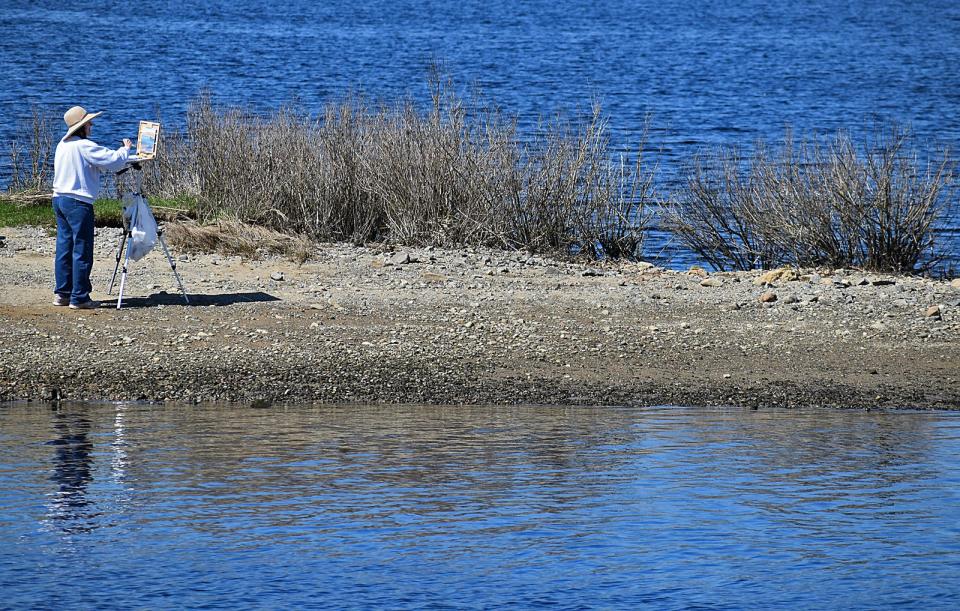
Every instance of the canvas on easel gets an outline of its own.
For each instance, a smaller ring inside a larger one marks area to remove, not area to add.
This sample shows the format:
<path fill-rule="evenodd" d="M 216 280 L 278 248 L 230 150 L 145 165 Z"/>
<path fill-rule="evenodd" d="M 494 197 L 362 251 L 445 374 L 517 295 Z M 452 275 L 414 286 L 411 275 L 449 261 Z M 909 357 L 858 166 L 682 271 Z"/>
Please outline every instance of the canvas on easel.
<path fill-rule="evenodd" d="M 145 121 L 140 121 L 137 142 L 137 157 L 141 159 L 153 159 L 156 155 L 159 143 L 159 139 L 160 123 Z"/>

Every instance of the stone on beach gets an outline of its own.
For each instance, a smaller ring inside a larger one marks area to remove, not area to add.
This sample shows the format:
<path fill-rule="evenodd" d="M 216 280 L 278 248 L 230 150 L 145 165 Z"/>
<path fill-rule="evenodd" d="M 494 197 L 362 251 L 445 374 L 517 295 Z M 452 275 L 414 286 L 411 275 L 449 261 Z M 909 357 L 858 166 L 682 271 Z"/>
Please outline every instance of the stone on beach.
<path fill-rule="evenodd" d="M 765 272 L 753 281 L 753 284 L 758 286 L 768 284 L 773 284 L 777 282 L 787 282 L 799 280 L 799 275 L 791 268 L 785 267 Z"/>

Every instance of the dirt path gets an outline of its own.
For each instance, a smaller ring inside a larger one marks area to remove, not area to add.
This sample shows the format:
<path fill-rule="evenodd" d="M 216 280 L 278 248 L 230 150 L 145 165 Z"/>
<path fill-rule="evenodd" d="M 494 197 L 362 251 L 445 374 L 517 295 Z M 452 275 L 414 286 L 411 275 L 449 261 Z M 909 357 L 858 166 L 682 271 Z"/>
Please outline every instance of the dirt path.
<path fill-rule="evenodd" d="M 39 229 L 5 229 L 0 259 L 0 400 L 62 398 L 99 400 L 438 403 L 548 403 L 960 408 L 960 286 L 948 282 L 822 270 L 758 285 L 759 273 L 705 275 L 636 265 L 594 268 L 515 253 L 421 250 L 387 253 L 341 245 L 320 245 L 314 258 L 302 266 L 278 258 L 254 262 L 208 254 L 181 257 L 179 267 L 194 305 L 184 306 L 162 253 L 154 253 L 133 267 L 124 308 L 77 311 L 51 306 L 53 239 Z M 93 298 L 103 298 L 113 269 L 112 248 L 118 233 L 99 229 Z M 775 302 L 760 303 L 761 294 L 775 292 Z"/>

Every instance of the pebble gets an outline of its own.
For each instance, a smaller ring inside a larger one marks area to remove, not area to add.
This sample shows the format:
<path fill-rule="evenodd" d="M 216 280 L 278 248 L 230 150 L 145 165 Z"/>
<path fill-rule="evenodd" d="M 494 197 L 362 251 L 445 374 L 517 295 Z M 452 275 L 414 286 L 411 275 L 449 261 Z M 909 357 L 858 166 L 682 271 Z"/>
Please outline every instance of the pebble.
<path fill-rule="evenodd" d="M 275 281 L 283 281 L 285 278 L 283 273 L 281 272 L 273 272 L 270 274 L 270 278 Z"/>
<path fill-rule="evenodd" d="M 776 293 L 772 291 L 767 291 L 760 295 L 759 300 L 762 303 L 772 303 L 777 301 L 778 297 Z"/>
<path fill-rule="evenodd" d="M 780 268 L 765 272 L 753 281 L 753 284 L 758 285 L 772 284 L 776 282 L 786 282 L 798 280 L 799 276 L 792 268 Z"/>
<path fill-rule="evenodd" d="M 388 261 L 389 264 L 398 266 L 412 263 L 414 261 L 409 252 L 395 253 Z"/>
<path fill-rule="evenodd" d="M 934 305 L 927 308 L 924 315 L 925 317 L 934 318 L 942 318 L 942 313 L 941 309 L 939 305 Z"/>

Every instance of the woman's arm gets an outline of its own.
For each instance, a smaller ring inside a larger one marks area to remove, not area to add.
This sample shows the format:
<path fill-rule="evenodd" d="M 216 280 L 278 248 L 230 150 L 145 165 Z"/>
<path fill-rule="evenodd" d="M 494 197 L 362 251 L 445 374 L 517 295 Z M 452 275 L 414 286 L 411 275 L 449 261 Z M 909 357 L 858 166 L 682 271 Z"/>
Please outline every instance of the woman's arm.
<path fill-rule="evenodd" d="M 101 170 L 114 171 L 120 170 L 127 164 L 130 159 L 130 147 L 129 140 L 124 140 L 125 146 L 115 150 L 110 149 L 96 144 L 88 140 L 84 140 L 80 145 L 79 149 L 84 160 Z"/>

